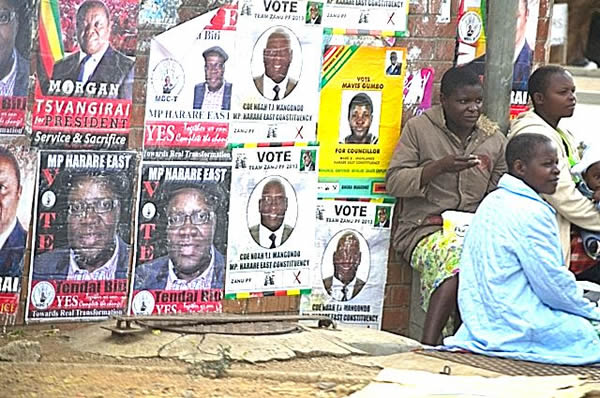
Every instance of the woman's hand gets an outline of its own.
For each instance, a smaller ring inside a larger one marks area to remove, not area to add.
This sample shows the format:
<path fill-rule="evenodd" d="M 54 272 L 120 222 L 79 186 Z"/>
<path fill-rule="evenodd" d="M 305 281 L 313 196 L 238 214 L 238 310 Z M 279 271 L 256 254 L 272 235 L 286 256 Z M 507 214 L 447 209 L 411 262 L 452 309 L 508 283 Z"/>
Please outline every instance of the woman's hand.
<path fill-rule="evenodd" d="M 457 173 L 480 164 L 481 162 L 477 155 L 461 156 L 463 155 L 448 155 L 438 160 L 430 163 L 424 167 L 421 180 L 422 185 L 426 184 L 439 175 L 446 173 Z"/>

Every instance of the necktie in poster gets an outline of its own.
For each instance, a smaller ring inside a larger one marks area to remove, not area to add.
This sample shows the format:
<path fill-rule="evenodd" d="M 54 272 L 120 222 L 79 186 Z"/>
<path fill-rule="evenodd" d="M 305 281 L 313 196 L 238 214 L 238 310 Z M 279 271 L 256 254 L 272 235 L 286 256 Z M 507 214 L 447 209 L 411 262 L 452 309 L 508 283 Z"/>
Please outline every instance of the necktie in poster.
<path fill-rule="evenodd" d="M 536 39 L 539 8 L 539 0 L 518 0 L 517 18 L 515 41 L 515 50 L 513 58 L 513 78 L 511 96 L 511 119 L 528 108 L 528 79 L 531 72 Z M 486 0 L 461 0 L 459 8 L 457 35 L 457 46 L 456 65 L 463 65 L 471 69 L 480 76 L 484 76 L 486 57 Z"/>
<path fill-rule="evenodd" d="M 0 134 L 14 135 L 23 133 L 24 128 L 30 69 L 31 27 L 32 1 L 3 1 L 0 10 L 0 30 L 2 30 L 2 46 L 0 50 Z"/>
<path fill-rule="evenodd" d="M 20 139 L 8 139 L 0 147 L 0 184 L 1 188 L 0 215 L 0 324 L 5 325 L 14 325 L 17 321 L 17 314 L 24 270 L 24 263 L 33 203 L 37 160 L 37 151 L 28 147 L 24 137 Z"/>
<path fill-rule="evenodd" d="M 137 245 L 131 306 L 131 312 L 136 315 L 196 312 L 221 312 L 222 305 L 227 247 L 228 216 L 231 176 L 230 152 L 222 152 L 228 156 L 224 161 L 202 162 L 158 162 L 144 161 L 142 168 L 137 234 Z"/>
<path fill-rule="evenodd" d="M 329 0 L 324 3 L 309 1 L 309 8 L 312 13 L 312 4 L 322 4 L 323 13 L 323 26 L 330 29 L 334 34 L 367 34 L 383 36 L 394 36 L 403 37 L 407 35 L 408 26 L 407 25 L 408 20 L 409 0 Z"/>
<path fill-rule="evenodd" d="M 146 105 L 146 115 L 144 133 L 144 158 L 150 160 L 168 159 L 175 160 L 199 160 L 196 156 L 199 148 L 217 148 L 226 146 L 229 129 L 229 123 L 233 86 L 235 57 L 234 47 L 237 6 L 224 6 L 179 25 L 151 39 Z"/>
<path fill-rule="evenodd" d="M 305 23 L 306 1 L 281 2 L 274 1 L 243 1 L 239 3 L 240 15 L 238 21 L 236 47 L 237 58 L 235 88 L 232 100 L 232 118 L 229 141 L 233 143 L 309 141 L 314 141 L 318 110 L 318 100 L 319 62 L 321 53 L 322 29 L 320 25 Z"/>
<path fill-rule="evenodd" d="M 319 199 L 317 206 L 316 219 L 317 219 L 316 246 L 317 259 L 310 268 L 312 293 L 302 297 L 300 307 L 301 315 L 324 315 L 342 323 L 357 325 L 380 329 L 386 279 L 393 203 Z"/>
<path fill-rule="evenodd" d="M 324 49 L 321 82 L 321 105 L 318 130 L 318 139 L 321 145 L 322 154 L 319 171 L 320 181 L 325 188 L 321 188 L 321 194 L 361 196 L 366 197 L 384 192 L 383 182 L 387 167 L 400 133 L 403 97 L 403 85 L 406 67 L 406 49 L 398 47 L 374 47 L 358 45 L 327 45 Z"/>
<path fill-rule="evenodd" d="M 37 60 L 37 76 L 32 124 L 32 145 L 48 149 L 126 149 L 132 111 L 132 98 L 137 31 L 138 0 L 107 0 L 103 2 L 91 0 L 41 0 L 39 11 L 39 52 Z"/>
<path fill-rule="evenodd" d="M 134 199 L 133 194 L 138 161 L 135 152 L 89 151 L 40 151 L 40 158 L 35 210 L 35 223 L 30 275 L 26 322 L 42 322 L 60 320 L 97 320 L 124 313 L 127 304 L 128 278 L 131 253 L 131 234 Z"/>
<path fill-rule="evenodd" d="M 236 227 L 229 230 L 229 241 L 236 243 L 229 246 L 226 279 L 226 298 L 242 298 L 272 295 L 295 295 L 309 292 L 310 283 L 308 272 L 313 257 L 315 225 L 313 217 L 316 205 L 318 150 L 316 146 L 261 147 L 234 148 L 232 153 L 234 166 L 232 173 L 232 185 L 230 209 L 230 220 L 236 220 Z"/>

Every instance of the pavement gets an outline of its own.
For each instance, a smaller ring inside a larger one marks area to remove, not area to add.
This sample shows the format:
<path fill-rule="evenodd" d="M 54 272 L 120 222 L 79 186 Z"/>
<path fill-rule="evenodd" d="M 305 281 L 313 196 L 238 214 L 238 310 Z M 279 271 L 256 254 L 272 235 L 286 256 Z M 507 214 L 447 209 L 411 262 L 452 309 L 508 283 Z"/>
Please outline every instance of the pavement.
<path fill-rule="evenodd" d="M 350 396 L 357 398 L 397 396 L 408 397 L 538 397 L 542 398 L 555 397 L 565 398 L 594 397 L 589 391 L 600 391 L 600 385 L 575 375 L 540 377 L 506 376 L 496 372 L 426 356 L 415 352 L 424 348 L 419 342 L 403 336 L 377 330 L 342 325 L 335 329 L 327 328 L 305 327 L 299 332 L 276 335 L 252 336 L 214 334 L 183 334 L 155 330 L 124 337 L 114 336 L 101 326 L 114 326 L 114 320 L 75 329 L 69 332 L 69 347 L 77 351 L 121 358 L 150 358 L 157 357 L 181 360 L 190 363 L 213 362 L 221 357 L 223 347 L 227 347 L 232 360 L 255 364 L 273 361 L 292 360 L 296 358 L 335 357 L 353 364 L 382 370 L 378 376 L 365 381 L 364 375 L 356 375 L 354 382 L 361 382 L 368 385 Z M 288 372 L 283 369 L 279 372 L 266 372 L 259 376 L 281 381 L 298 380 L 312 382 L 334 381 L 351 382 L 346 375 Z M 229 376 L 238 377 L 256 377 L 256 375 L 239 371 Z M 447 367 L 451 367 L 451 375 L 439 374 Z"/>

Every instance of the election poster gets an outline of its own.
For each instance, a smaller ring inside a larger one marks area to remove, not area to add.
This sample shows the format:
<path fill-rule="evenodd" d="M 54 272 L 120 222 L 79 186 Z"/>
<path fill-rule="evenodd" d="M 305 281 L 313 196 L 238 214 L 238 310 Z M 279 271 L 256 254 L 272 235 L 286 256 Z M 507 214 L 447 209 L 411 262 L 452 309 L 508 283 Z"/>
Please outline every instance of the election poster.
<path fill-rule="evenodd" d="M 316 207 L 319 152 L 318 146 L 266 146 L 262 147 L 239 147 L 232 150 L 233 161 L 230 211 L 230 219 L 236 222 L 235 228 L 229 229 L 229 242 L 236 242 L 228 247 L 225 293 L 227 299 L 254 297 L 307 294 L 310 290 L 309 268 L 313 261 L 315 225 L 314 216 Z"/>
<path fill-rule="evenodd" d="M 513 60 L 513 78 L 511 96 L 511 107 L 510 112 L 511 118 L 528 109 L 528 79 L 531 72 L 537 32 L 539 8 L 539 0 L 518 0 L 518 9 L 515 16 L 516 20 L 515 49 Z M 463 65 L 471 69 L 483 78 L 485 70 L 486 50 L 486 0 L 461 0 L 458 17 L 457 36 L 456 65 Z"/>
<path fill-rule="evenodd" d="M 89 0 L 39 0 L 39 32 L 35 94 L 32 112 L 32 145 L 45 149 L 126 149 L 132 112 L 132 98 L 137 31 L 138 0 L 105 0 L 101 2 Z"/>
<path fill-rule="evenodd" d="M 321 104 L 317 136 L 321 146 L 322 154 L 319 171 L 320 182 L 357 187 L 343 192 L 356 196 L 369 196 L 376 193 L 375 188 L 381 188 L 387 167 L 400 133 L 403 97 L 403 86 L 406 67 L 406 49 L 399 47 L 376 47 L 357 45 L 327 45 L 324 49 L 321 82 Z"/>
<path fill-rule="evenodd" d="M 23 134 L 24 130 L 30 70 L 31 30 L 32 0 L 24 0 L 20 1 L 3 1 L 0 11 L 0 23 L 2 27 L 0 55 L 0 134 L 7 135 L 14 135 Z"/>
<path fill-rule="evenodd" d="M 131 231 L 133 214 L 135 182 L 138 162 L 135 152 L 97 151 L 40 151 L 32 252 L 26 322 L 89 320 L 105 319 L 112 315 L 124 314 L 127 302 L 128 280 L 131 252 Z"/>
<path fill-rule="evenodd" d="M 141 25 L 153 25 L 157 27 L 168 28 L 174 26 L 179 22 L 178 9 L 182 2 L 182 0 L 154 0 L 150 1 L 141 2 L 138 23 Z"/>
<path fill-rule="evenodd" d="M 236 54 L 234 50 L 235 31 L 237 15 L 237 6 L 228 5 L 209 12 L 175 27 L 151 39 L 148 72 L 145 125 L 144 130 L 144 157 L 148 160 L 163 159 L 164 150 L 168 150 L 170 160 L 193 159 L 194 152 L 200 148 L 223 148 L 227 143 L 232 94 L 236 84 L 231 84 L 237 71 L 234 67 Z"/>
<path fill-rule="evenodd" d="M 382 314 L 386 279 L 393 204 L 382 201 L 346 200 L 319 199 L 316 214 L 317 225 L 315 243 L 317 259 L 312 265 L 310 270 L 312 291 L 310 295 L 301 297 L 300 312 L 304 315 L 323 315 L 341 323 L 380 329 Z"/>
<path fill-rule="evenodd" d="M 335 34 L 367 34 L 381 36 L 393 36 L 402 37 L 407 36 L 408 30 L 407 24 L 409 8 L 409 0 L 329 0 L 325 2 L 309 1 L 309 12 L 314 12 L 315 5 L 321 4 L 323 9 L 322 16 L 323 26 Z"/>
<path fill-rule="evenodd" d="M 230 152 L 225 161 L 199 162 L 190 161 L 180 162 L 162 162 L 144 161 L 141 172 L 137 220 L 137 247 L 130 312 L 137 315 L 201 312 L 221 312 L 224 286 L 226 255 L 231 173 Z"/>
<path fill-rule="evenodd" d="M 29 228 L 33 204 L 37 159 L 37 151 L 27 145 L 25 137 L 18 139 L 4 139 L 0 147 L 0 184 L 1 188 L 0 215 L 0 325 L 14 325 L 17 320 L 17 315 L 19 308 L 19 299 L 21 290 Z"/>
<path fill-rule="evenodd" d="M 253 0 L 239 2 L 240 14 L 237 27 L 235 80 L 234 85 L 229 142 L 233 143 L 314 141 L 318 112 L 319 70 L 321 54 L 322 26 L 305 23 L 306 1 Z"/>

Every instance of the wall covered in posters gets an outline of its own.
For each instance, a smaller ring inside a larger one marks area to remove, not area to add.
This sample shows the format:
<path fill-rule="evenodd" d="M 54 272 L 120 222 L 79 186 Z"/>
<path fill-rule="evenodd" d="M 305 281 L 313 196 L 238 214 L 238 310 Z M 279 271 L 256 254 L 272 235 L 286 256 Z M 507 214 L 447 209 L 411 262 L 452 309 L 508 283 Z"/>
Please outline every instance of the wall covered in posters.
<path fill-rule="evenodd" d="M 77 227 L 69 231 L 69 220 L 111 213 L 116 203 L 84 199 L 68 211 L 66 204 L 50 203 L 66 196 L 67 188 L 59 189 L 67 170 L 46 152 L 34 174 L 40 185 L 36 213 L 19 210 L 18 221 L 35 236 L 29 248 L 33 259 L 24 264 L 23 273 L 30 278 L 27 321 L 94 319 L 101 307 L 104 313 L 178 311 L 219 311 L 225 299 L 294 291 L 306 292 L 320 287 L 311 280 L 311 266 L 320 266 L 321 259 L 303 245 L 301 254 L 285 248 L 303 227 L 297 221 L 288 241 L 275 248 L 251 237 L 250 227 L 261 225 L 260 203 L 267 176 L 277 176 L 279 169 L 250 170 L 243 156 L 235 159 L 223 146 L 245 142 L 247 159 L 263 154 L 265 146 L 295 141 L 308 144 L 306 152 L 293 155 L 297 174 L 281 174 L 295 191 L 298 183 L 322 168 L 321 183 L 299 194 L 297 219 L 314 212 L 299 208 L 315 198 L 318 189 L 328 197 L 364 199 L 384 194 L 385 151 L 391 151 L 398 137 L 401 121 L 429 106 L 434 92 L 434 75 L 453 60 L 454 46 L 445 54 L 445 43 L 455 44 L 455 9 L 448 10 L 450 2 L 437 2 L 383 1 L 310 1 L 270 2 L 243 0 L 238 2 L 177 0 L 104 0 L 107 12 L 90 12 L 88 16 L 101 19 L 93 30 L 100 31 L 102 57 L 111 52 L 124 55 L 111 64 L 110 74 L 101 73 L 102 58 L 92 56 L 96 40 L 85 36 L 76 15 L 89 2 L 81 0 L 31 0 L 30 16 L 17 10 L 5 15 L 9 27 L 18 26 L 12 59 L 31 58 L 29 77 L 29 93 L 2 95 L 2 110 L 18 111 L 8 124 L 0 125 L 0 134 L 15 134 L 25 130 L 34 146 L 44 149 L 58 149 L 65 158 L 84 149 L 104 149 L 107 156 L 129 148 L 137 152 L 126 172 L 130 184 L 119 193 L 136 209 L 120 215 L 114 248 L 123 240 L 134 260 L 126 276 L 114 280 L 125 281 L 126 289 L 92 284 L 45 276 L 48 252 L 73 254 L 73 270 L 87 271 L 88 257 L 94 256 L 94 236 L 81 234 L 81 248 L 77 249 Z M 245 224 L 233 234 L 242 241 L 230 240 L 232 231 L 214 233 L 211 260 L 221 254 L 226 265 L 240 265 L 236 270 L 225 269 L 222 289 L 204 288 L 175 290 L 158 298 L 152 288 L 135 289 L 135 270 L 160 259 L 167 270 L 176 269 L 169 253 L 190 251 L 192 259 L 199 252 L 194 245 L 169 245 L 167 212 L 156 196 L 166 182 L 149 174 L 150 169 L 182 168 L 184 176 L 201 167 L 207 169 L 230 168 L 235 184 L 230 213 L 186 210 L 170 222 L 194 227 L 210 225 L 211 218 Z M 370 129 L 354 128 L 358 135 L 365 131 L 378 141 L 366 144 L 353 142 L 348 110 L 353 98 L 363 92 L 373 105 Z M 250 269 L 269 262 L 299 265 L 283 279 L 272 269 Z M 242 263 L 258 276 L 250 284 L 240 268 Z M 147 161 L 141 171 L 134 166 L 143 149 Z M 14 149 L 20 164 L 25 158 L 24 145 Z M 85 161 L 71 162 L 69 168 L 87 170 Z M 349 78 L 334 88 L 334 81 L 346 72 Z M 365 63 L 355 61 L 369 51 L 373 57 Z M 392 87 L 403 96 L 388 97 L 387 88 Z M 2 279 L 7 292 L 15 280 Z M 144 294 L 136 301 L 136 293 L 150 292 L 153 302 Z M 24 109 L 25 95 L 29 94 L 27 113 Z M 276 100 L 274 86 L 282 84 Z M 18 206 L 24 206 L 25 187 Z M 237 250 L 237 258 L 226 255 L 232 250 Z M 314 140 L 320 141 L 320 146 L 310 149 Z M 355 47 L 357 52 L 335 50 Z M 6 90 L 5 81 L 0 80 L 0 90 Z M 401 114 L 405 104 L 411 113 Z M 421 23 L 427 18 L 438 23 Z M 35 41 L 30 53 L 31 34 Z M 379 154 L 366 152 L 380 148 Z M 70 318 L 78 310 L 81 317 Z"/>

